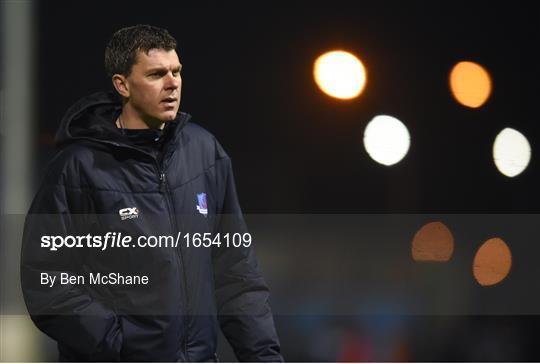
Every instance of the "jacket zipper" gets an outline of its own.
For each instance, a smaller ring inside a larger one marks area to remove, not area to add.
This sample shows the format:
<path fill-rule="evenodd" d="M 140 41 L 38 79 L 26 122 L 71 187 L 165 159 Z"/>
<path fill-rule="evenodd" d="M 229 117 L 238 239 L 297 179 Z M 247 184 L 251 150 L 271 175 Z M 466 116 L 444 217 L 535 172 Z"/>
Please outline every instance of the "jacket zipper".
<path fill-rule="evenodd" d="M 155 163 L 160 183 L 159 186 L 160 193 L 163 193 L 165 198 L 169 220 L 171 227 L 175 233 L 180 233 L 174 212 L 174 207 L 171 201 L 172 200 L 170 191 L 165 172 L 160 166 L 156 158 L 154 158 Z M 181 246 L 176 249 L 176 257 L 180 259 L 180 266 L 183 282 L 182 292 L 184 297 L 184 305 L 186 312 L 186 317 L 183 318 L 184 334 L 182 349 L 184 356 L 184 360 L 189 361 L 187 353 L 187 338 L 189 329 L 187 319 L 188 308 L 187 285 L 187 278 L 185 272 L 185 266 Z"/>
<path fill-rule="evenodd" d="M 172 213 L 174 209 L 171 202 L 170 191 L 166 178 L 166 174 L 161 167 L 158 159 L 151 154 L 141 149 L 131 146 L 114 142 L 106 141 L 93 138 L 87 138 L 83 137 L 78 139 L 83 139 L 104 144 L 109 144 L 118 147 L 132 149 L 150 157 L 153 161 L 156 168 L 159 180 L 159 191 L 165 195 L 168 216 L 170 225 L 172 230 L 177 233 L 179 232 L 175 217 Z M 175 256 L 181 261 L 179 262 L 183 283 L 182 291 L 184 299 L 184 306 L 187 312 L 188 310 L 187 280 L 182 252 L 181 251 L 181 247 L 176 249 Z M 184 318 L 184 330 L 185 336 L 183 340 L 182 350 L 184 355 L 184 360 L 189 361 L 187 353 L 187 345 L 188 329 L 189 329 L 186 318 Z"/>

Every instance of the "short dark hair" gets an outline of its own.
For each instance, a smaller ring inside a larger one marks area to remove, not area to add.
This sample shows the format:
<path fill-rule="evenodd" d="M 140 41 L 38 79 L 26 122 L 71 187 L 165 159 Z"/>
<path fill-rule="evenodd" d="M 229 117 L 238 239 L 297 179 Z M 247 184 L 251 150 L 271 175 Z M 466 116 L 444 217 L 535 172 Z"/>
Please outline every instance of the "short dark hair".
<path fill-rule="evenodd" d="M 108 76 L 111 77 L 115 74 L 120 74 L 127 76 L 130 74 L 132 67 L 136 62 L 137 51 L 142 51 L 147 54 L 152 49 L 163 49 L 168 51 L 176 48 L 176 40 L 171 36 L 167 30 L 153 26 L 141 24 L 123 28 L 114 33 L 105 50 L 105 68 Z"/>

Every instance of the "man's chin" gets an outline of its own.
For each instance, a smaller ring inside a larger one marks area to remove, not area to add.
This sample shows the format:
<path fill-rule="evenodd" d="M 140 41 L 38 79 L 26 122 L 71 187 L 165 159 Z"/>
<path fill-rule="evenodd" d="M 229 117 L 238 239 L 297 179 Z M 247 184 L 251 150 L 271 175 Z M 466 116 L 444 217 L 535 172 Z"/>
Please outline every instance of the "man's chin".
<path fill-rule="evenodd" d="M 167 122 L 172 121 L 176 119 L 177 111 L 170 111 L 165 113 L 164 112 L 161 116 L 160 114 L 160 120 Z"/>

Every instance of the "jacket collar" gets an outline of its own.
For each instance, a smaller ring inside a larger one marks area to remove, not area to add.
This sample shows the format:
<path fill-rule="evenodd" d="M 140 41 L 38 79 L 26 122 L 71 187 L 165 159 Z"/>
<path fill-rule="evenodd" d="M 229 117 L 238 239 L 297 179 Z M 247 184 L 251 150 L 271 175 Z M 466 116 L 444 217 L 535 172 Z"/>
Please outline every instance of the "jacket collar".
<path fill-rule="evenodd" d="M 122 106 L 120 97 L 114 92 L 97 92 L 78 101 L 69 108 L 62 119 L 60 126 L 56 134 L 55 141 L 57 147 L 61 148 L 67 144 L 81 140 L 89 140 L 121 147 L 132 147 L 127 137 L 116 126 L 115 122 L 121 112 Z M 183 112 L 179 112 L 175 120 L 169 122 L 174 126 L 173 134 L 167 143 L 175 143 L 178 139 L 181 131 L 191 118 L 189 114 Z"/>

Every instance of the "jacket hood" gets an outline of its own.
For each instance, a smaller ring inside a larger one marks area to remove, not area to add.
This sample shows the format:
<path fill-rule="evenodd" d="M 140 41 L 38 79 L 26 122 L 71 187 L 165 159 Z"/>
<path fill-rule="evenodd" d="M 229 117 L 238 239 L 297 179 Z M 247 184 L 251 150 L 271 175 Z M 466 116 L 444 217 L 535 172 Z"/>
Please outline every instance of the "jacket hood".
<path fill-rule="evenodd" d="M 98 92 L 81 99 L 71 106 L 66 112 L 62 119 L 58 130 L 55 137 L 55 144 L 59 149 L 70 143 L 82 139 L 91 140 L 118 145 L 128 145 L 129 141 L 116 126 L 115 122 L 122 110 L 122 102 L 120 97 L 114 92 Z M 174 133 L 176 137 L 192 116 L 183 112 L 179 112 L 170 126 L 175 128 Z"/>

